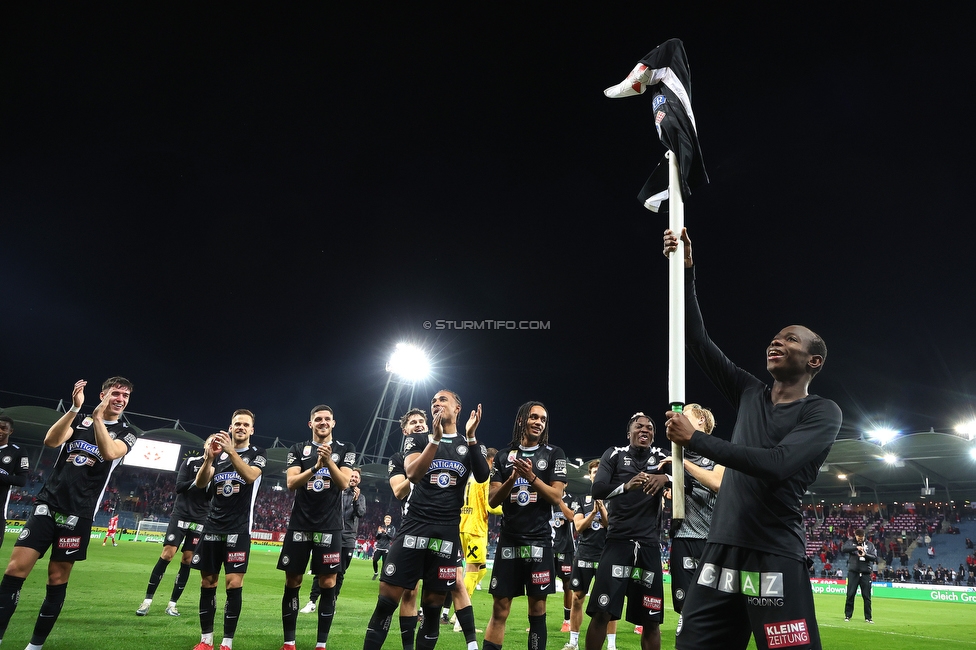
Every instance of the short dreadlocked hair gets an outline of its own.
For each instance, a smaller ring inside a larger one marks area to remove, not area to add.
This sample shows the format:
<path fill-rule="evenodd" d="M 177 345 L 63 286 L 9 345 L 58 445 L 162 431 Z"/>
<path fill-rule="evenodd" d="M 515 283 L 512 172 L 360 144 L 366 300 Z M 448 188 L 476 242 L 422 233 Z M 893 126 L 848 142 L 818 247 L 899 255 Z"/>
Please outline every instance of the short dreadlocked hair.
<path fill-rule="evenodd" d="M 629 428 L 637 419 L 642 417 L 648 419 L 651 426 L 653 432 L 656 434 L 657 432 L 656 424 L 652 418 L 642 412 L 636 412 L 628 421 L 625 430 L 629 436 Z"/>
<path fill-rule="evenodd" d="M 530 401 L 521 406 L 517 414 L 513 428 L 513 435 L 511 443 L 511 449 L 517 449 L 521 444 L 522 437 L 526 427 L 529 414 L 533 407 L 538 406 L 545 409 L 548 417 L 548 411 L 542 402 L 536 401 Z M 549 422 L 547 417 L 546 423 L 539 444 L 544 445 L 548 444 L 549 432 Z"/>

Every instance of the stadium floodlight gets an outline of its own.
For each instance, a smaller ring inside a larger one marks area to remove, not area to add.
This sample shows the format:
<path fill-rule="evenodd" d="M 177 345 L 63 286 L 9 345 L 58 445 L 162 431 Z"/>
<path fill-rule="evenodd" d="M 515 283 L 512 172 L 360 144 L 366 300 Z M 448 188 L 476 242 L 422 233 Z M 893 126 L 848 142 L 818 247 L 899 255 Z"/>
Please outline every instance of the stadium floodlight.
<path fill-rule="evenodd" d="M 976 439 L 976 419 L 961 423 L 954 427 L 954 430 L 959 434 L 971 440 Z"/>
<path fill-rule="evenodd" d="M 974 447 L 970 449 L 970 455 L 975 461 L 976 459 L 976 447 Z"/>
<path fill-rule="evenodd" d="M 430 363 L 424 351 L 414 345 L 406 343 L 398 343 L 386 367 L 387 371 L 400 377 L 409 382 L 417 382 L 422 380 L 430 374 Z"/>
<path fill-rule="evenodd" d="M 847 480 L 847 475 L 845 474 L 838 474 L 837 477 L 840 480 Z"/>
<path fill-rule="evenodd" d="M 900 432 L 896 430 L 888 428 L 876 428 L 866 432 L 868 437 L 873 441 L 876 442 L 882 446 L 893 440 Z"/>
<path fill-rule="evenodd" d="M 888 465 L 895 468 L 905 468 L 905 461 L 901 459 L 896 455 L 892 453 L 887 453 L 883 455 L 882 460 Z"/>

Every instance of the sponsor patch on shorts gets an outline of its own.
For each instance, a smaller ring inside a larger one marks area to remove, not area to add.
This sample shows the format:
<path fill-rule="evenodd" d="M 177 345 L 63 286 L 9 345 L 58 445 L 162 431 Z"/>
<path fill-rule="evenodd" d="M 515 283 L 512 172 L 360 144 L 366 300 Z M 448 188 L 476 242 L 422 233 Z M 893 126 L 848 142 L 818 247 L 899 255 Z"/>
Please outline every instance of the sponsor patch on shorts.
<path fill-rule="evenodd" d="M 453 566 L 440 566 L 438 569 L 438 578 L 442 580 L 447 580 L 456 579 L 457 575 L 457 565 Z"/>
<path fill-rule="evenodd" d="M 661 611 L 662 607 L 662 599 L 658 597 L 648 596 L 650 595 L 644 595 L 643 600 L 643 607 L 651 611 L 656 612 Z"/>
<path fill-rule="evenodd" d="M 246 561 L 246 552 L 232 552 L 227 554 L 227 562 L 242 562 Z"/>
<path fill-rule="evenodd" d="M 781 648 L 807 645 L 811 642 L 806 619 L 797 619 L 795 620 L 764 624 L 763 627 L 766 638 L 767 644 L 769 648 Z"/>
<path fill-rule="evenodd" d="M 532 572 L 531 577 L 531 583 L 537 585 L 543 585 L 551 583 L 551 576 L 549 571 L 541 571 L 539 572 Z"/>
<path fill-rule="evenodd" d="M 57 545 L 59 549 L 76 549 L 80 548 L 81 544 L 81 537 L 60 537 L 58 540 Z"/>

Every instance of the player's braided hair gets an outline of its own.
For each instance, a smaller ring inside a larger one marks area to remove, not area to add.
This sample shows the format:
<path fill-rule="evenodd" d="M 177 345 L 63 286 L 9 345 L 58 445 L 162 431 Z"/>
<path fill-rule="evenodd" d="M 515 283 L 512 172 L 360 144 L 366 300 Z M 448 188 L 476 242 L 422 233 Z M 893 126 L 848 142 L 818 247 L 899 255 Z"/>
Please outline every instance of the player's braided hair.
<path fill-rule="evenodd" d="M 521 406 L 517 414 L 513 428 L 513 435 L 510 447 L 512 449 L 518 449 L 521 444 L 523 433 L 524 433 L 530 411 L 535 406 L 543 407 L 548 412 L 544 404 L 538 401 L 530 401 Z M 547 420 L 540 439 L 540 444 L 544 445 L 548 444 L 549 432 L 549 421 Z"/>

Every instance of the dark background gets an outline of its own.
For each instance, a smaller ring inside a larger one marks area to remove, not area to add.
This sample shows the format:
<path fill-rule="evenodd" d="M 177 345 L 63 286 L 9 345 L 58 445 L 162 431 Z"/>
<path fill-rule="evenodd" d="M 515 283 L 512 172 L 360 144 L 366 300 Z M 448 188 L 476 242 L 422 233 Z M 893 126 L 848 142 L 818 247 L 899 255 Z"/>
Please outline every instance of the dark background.
<path fill-rule="evenodd" d="M 0 389 L 5 407 L 39 396 L 67 400 L 73 381 L 123 374 L 135 382 L 130 411 L 178 419 L 201 436 L 226 425 L 235 407 L 254 410 L 258 443 L 305 438 L 308 407 L 324 401 L 336 408 L 337 437 L 356 441 L 368 424 L 386 380 L 383 364 L 396 341 L 414 341 L 434 353 L 437 378 L 421 388 L 421 406 L 441 386 L 459 391 L 466 407 L 484 403 L 484 442 L 505 444 L 518 405 L 533 398 L 547 403 L 553 440 L 572 456 L 597 456 L 610 444 L 623 444 L 625 420 L 638 409 L 662 423 L 667 404 L 667 270 L 660 243 L 666 221 L 639 206 L 635 195 L 664 151 L 654 134 L 649 96 L 609 101 L 601 91 L 623 79 L 642 55 L 670 37 L 683 38 L 693 72 L 693 102 L 710 183 L 686 200 L 686 221 L 694 238 L 701 303 L 711 335 L 735 362 L 764 378 L 764 346 L 783 325 L 802 323 L 821 333 L 829 348 L 828 364 L 811 389 L 841 404 L 847 438 L 880 423 L 906 431 L 946 430 L 971 413 L 976 380 L 972 326 L 972 52 L 969 22 L 952 3 L 919 6 L 872 3 L 872 9 L 826 4 L 767 12 L 728 4 L 712 11 L 696 4 L 543 2 L 418 8 L 415 4 L 248 10 L 236 5 L 139 5 L 113 8 L 5 3 L 0 18 Z M 730 433 L 735 414 L 691 363 L 686 396 L 716 409 L 719 435 Z M 425 330 L 422 323 L 440 320 L 542 320 L 546 330 Z"/>

